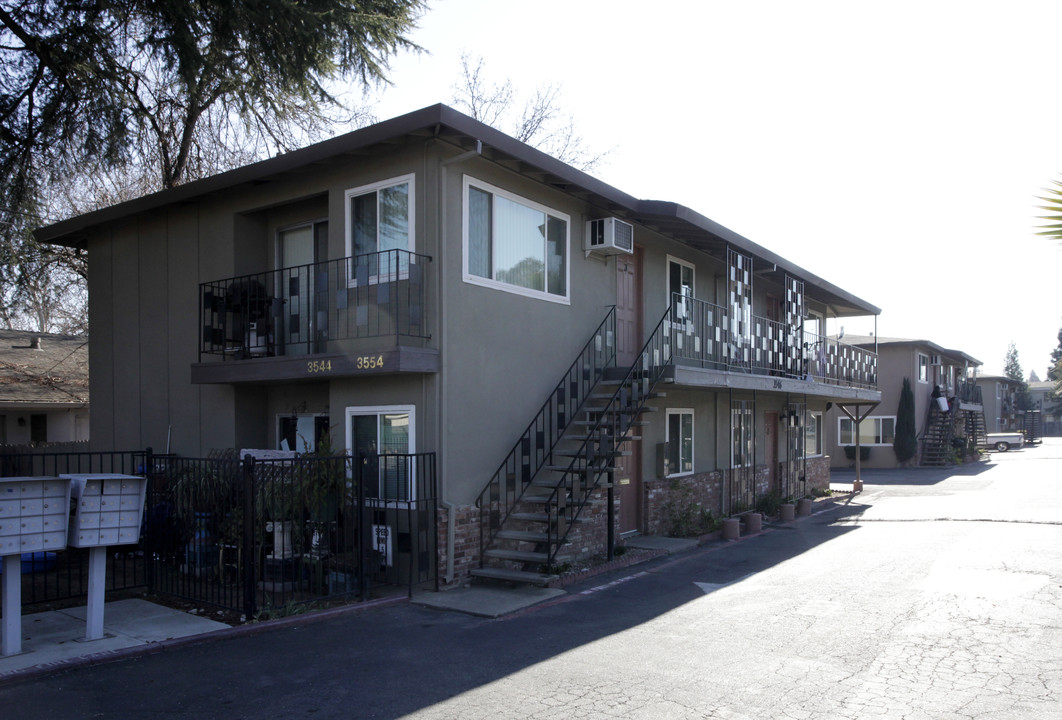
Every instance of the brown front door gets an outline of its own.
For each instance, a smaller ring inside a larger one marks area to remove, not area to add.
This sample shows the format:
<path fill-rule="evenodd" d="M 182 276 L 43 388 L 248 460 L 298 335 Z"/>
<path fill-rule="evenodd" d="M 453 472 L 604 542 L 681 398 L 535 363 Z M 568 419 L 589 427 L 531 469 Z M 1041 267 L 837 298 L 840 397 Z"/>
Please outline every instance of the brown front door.
<path fill-rule="evenodd" d="M 636 246 L 634 254 L 617 256 L 617 291 L 616 320 L 617 366 L 627 368 L 635 362 L 644 342 L 642 324 L 642 249 Z M 635 440 L 623 444 L 620 450 L 631 452 L 629 456 L 617 458 L 614 478 L 619 492 L 620 507 L 618 523 L 620 533 L 639 531 L 642 527 L 642 513 L 641 440 Z M 633 428 L 631 435 L 637 434 L 637 428 Z"/>

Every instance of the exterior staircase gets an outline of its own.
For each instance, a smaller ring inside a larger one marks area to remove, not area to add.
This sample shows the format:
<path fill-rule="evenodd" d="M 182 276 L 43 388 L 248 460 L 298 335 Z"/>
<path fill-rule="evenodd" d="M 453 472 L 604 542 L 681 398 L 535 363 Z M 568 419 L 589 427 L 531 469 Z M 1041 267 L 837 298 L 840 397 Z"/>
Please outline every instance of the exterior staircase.
<path fill-rule="evenodd" d="M 924 433 L 921 460 L 921 466 L 945 466 L 952 463 L 953 454 L 951 442 L 953 437 L 954 423 L 956 411 L 946 413 L 941 411 L 934 402 L 930 406 Z"/>
<path fill-rule="evenodd" d="M 968 442 L 974 441 L 977 447 L 983 447 L 987 445 L 987 432 L 985 419 L 983 410 L 979 411 L 966 411 L 966 437 Z"/>
<path fill-rule="evenodd" d="M 572 532 L 585 521 L 585 510 L 600 501 L 594 497 L 599 488 L 607 490 L 610 501 L 615 460 L 627 453 L 620 448 L 624 443 L 636 439 L 641 415 L 652 410 L 646 403 L 659 395 L 654 391 L 671 362 L 671 345 L 662 319 L 631 368 L 616 368 L 613 345 L 615 316 L 614 309 L 601 325 L 480 495 L 480 567 L 472 569 L 472 576 L 528 584 L 545 585 L 557 577 L 556 570 L 571 560 L 563 553 Z M 609 541 L 612 545 L 612 502 L 607 503 Z M 595 350 L 604 343 L 611 350 L 603 356 Z"/>

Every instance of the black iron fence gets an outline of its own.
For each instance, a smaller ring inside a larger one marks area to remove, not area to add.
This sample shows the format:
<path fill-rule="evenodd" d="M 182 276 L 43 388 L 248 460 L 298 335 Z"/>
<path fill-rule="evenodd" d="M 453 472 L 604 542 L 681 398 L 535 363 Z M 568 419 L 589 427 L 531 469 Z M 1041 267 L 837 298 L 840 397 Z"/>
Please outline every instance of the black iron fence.
<path fill-rule="evenodd" d="M 384 586 L 412 588 L 438 582 L 436 534 L 436 470 L 434 453 L 370 456 L 354 460 L 344 456 L 258 460 L 230 458 L 186 458 L 153 455 L 149 452 L 0 456 L 4 477 L 96 472 L 146 475 L 149 483 L 140 544 L 112 547 L 108 553 L 107 590 L 112 591 L 143 589 L 159 594 L 242 613 L 248 620 L 261 611 L 283 613 L 302 603 L 355 601 L 368 598 L 372 589 Z M 88 595 L 88 551 L 70 548 L 56 553 L 26 553 L 22 558 L 24 605 L 63 601 Z M 401 492 L 381 493 L 380 489 L 401 488 Z"/>

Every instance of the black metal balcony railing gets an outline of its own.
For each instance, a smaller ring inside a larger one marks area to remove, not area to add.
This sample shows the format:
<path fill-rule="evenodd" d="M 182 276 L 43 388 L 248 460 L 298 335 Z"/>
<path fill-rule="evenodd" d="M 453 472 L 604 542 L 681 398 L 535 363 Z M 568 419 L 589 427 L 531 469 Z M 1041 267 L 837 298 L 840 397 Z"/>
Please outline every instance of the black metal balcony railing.
<path fill-rule="evenodd" d="M 963 382 L 959 386 L 958 391 L 958 395 L 960 402 L 979 405 L 983 404 L 982 388 L 974 383 Z"/>
<path fill-rule="evenodd" d="M 818 381 L 835 385 L 869 388 L 877 388 L 877 355 L 865 349 L 845 344 L 831 338 L 793 328 L 785 323 L 757 316 L 749 316 L 747 322 L 731 322 L 727 308 L 676 294 L 673 299 L 670 321 L 670 337 L 674 362 L 681 365 L 692 365 L 713 369 Z M 734 329 L 743 325 L 750 328 L 750 333 L 741 334 Z"/>
<path fill-rule="evenodd" d="M 423 339 L 430 337 L 426 324 L 425 292 L 426 269 L 431 257 L 402 250 L 378 252 L 201 283 L 201 326 L 199 355 L 219 355 L 228 360 L 283 355 L 330 353 L 329 342 L 359 338 L 382 337 Z"/>

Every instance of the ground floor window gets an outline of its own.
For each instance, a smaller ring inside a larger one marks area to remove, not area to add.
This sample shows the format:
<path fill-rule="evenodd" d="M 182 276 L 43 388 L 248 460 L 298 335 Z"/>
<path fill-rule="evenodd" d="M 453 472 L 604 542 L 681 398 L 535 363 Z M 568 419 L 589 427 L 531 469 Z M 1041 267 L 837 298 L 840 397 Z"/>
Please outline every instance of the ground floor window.
<path fill-rule="evenodd" d="M 291 414 L 277 416 L 277 438 L 276 449 L 284 451 L 292 451 L 302 454 L 315 453 L 322 441 L 326 442 L 329 431 L 329 416 L 321 414 Z"/>
<path fill-rule="evenodd" d="M 889 416 L 877 416 L 864 419 L 860 424 L 859 444 L 863 446 L 880 445 L 892 445 L 895 437 L 895 417 Z M 848 418 L 839 418 L 839 445 L 855 445 L 854 422 Z"/>
<path fill-rule="evenodd" d="M 806 422 L 804 430 L 804 441 L 805 457 L 817 456 L 822 454 L 821 440 L 822 412 L 808 412 L 806 418 Z"/>
<path fill-rule="evenodd" d="M 413 472 L 405 458 L 389 460 L 387 456 L 404 456 L 415 452 L 415 408 L 411 406 L 376 406 L 372 407 L 348 407 L 346 411 L 347 427 L 347 448 L 355 463 L 361 463 L 364 456 L 379 457 L 375 467 L 369 472 L 375 472 L 376 481 L 368 484 L 366 490 L 368 497 L 384 500 L 415 500 L 412 484 Z"/>
<path fill-rule="evenodd" d="M 675 475 L 688 474 L 693 472 L 694 463 L 693 452 L 693 409 L 667 409 L 667 435 L 666 439 L 669 456 L 669 475 Z"/>

